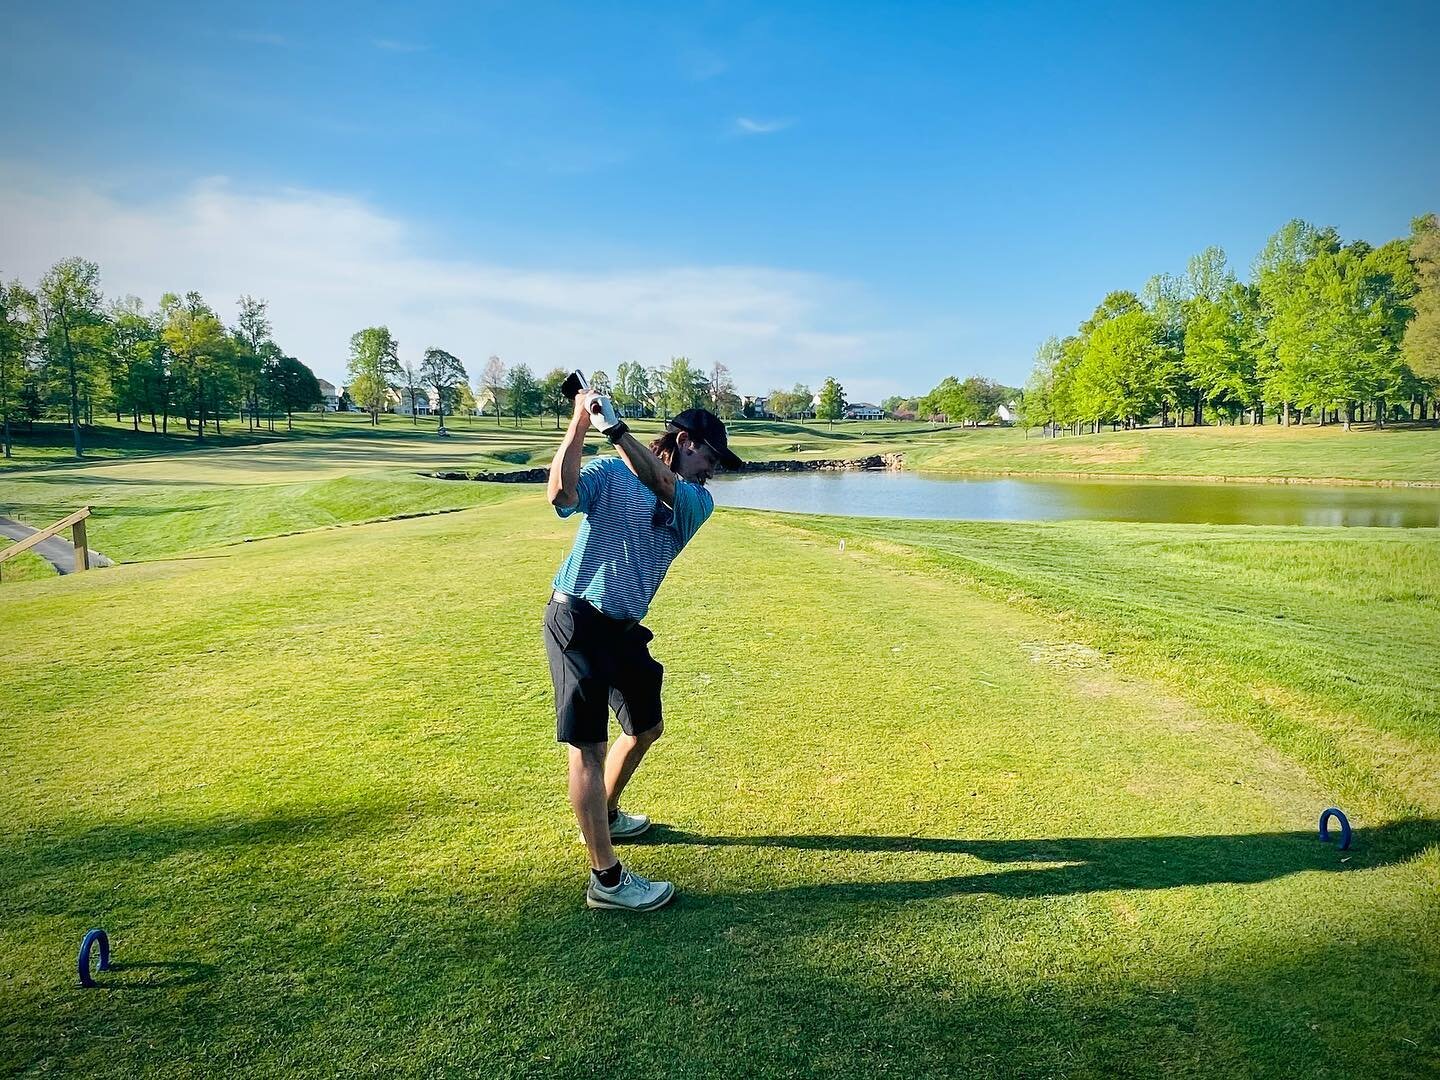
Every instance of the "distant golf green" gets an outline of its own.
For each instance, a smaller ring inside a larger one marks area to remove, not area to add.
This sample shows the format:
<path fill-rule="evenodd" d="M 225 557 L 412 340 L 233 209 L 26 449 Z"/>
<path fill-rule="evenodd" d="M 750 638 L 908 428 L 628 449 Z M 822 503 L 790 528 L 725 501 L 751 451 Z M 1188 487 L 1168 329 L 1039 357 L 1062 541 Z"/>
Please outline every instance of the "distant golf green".
<path fill-rule="evenodd" d="M 15 472 L 0 481 L 0 501 L 38 519 L 83 497 L 97 506 L 91 545 L 142 564 L 0 586 L 7 652 L 0 692 L 0 1070 L 33 1073 L 289 1073 L 711 1074 L 798 1075 L 1420 1075 L 1440 1042 L 1440 730 L 1433 688 L 1440 683 L 1440 536 L 1434 531 L 863 521 L 721 510 L 677 563 L 651 619 L 668 673 L 667 731 L 629 800 L 661 824 L 624 856 L 683 890 L 674 908 L 638 919 L 583 908 L 583 858 L 565 800 L 538 623 L 549 579 L 574 533 L 530 486 L 427 481 L 421 469 L 532 451 L 542 464 L 554 434 L 535 429 L 438 441 L 399 433 Z M 77 988 L 74 951 L 92 925 L 110 931 L 117 965 L 92 992 Z M 1350 813 L 1357 839 L 1348 853 L 1316 839 L 1318 813 L 1332 803 Z M 456 512 L 238 543 L 250 537 L 443 509 Z M 765 432 L 761 440 L 825 444 L 820 430 Z"/>

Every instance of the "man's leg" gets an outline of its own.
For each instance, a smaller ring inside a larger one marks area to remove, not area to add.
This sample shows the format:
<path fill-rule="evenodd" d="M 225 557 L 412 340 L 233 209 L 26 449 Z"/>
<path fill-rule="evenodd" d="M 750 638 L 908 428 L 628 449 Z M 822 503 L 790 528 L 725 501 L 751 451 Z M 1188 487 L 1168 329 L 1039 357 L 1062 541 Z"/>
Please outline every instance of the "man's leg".
<path fill-rule="evenodd" d="M 602 742 L 569 744 L 569 800 L 580 826 L 589 854 L 591 867 L 596 870 L 608 870 L 618 862 L 611 844 L 606 796 L 606 744 Z"/>
<path fill-rule="evenodd" d="M 663 733 L 663 722 L 635 735 L 622 733 L 612 744 L 604 762 L 606 806 L 607 812 L 618 809 L 622 793 L 648 750 Z"/>
<path fill-rule="evenodd" d="M 607 806 L 611 812 L 618 809 L 622 793 L 647 752 L 663 733 L 662 704 L 663 666 L 650 655 L 647 646 L 653 636 L 647 628 L 638 625 L 630 633 L 616 663 L 609 700 L 624 732 L 611 746 L 606 762 L 606 784 Z"/>

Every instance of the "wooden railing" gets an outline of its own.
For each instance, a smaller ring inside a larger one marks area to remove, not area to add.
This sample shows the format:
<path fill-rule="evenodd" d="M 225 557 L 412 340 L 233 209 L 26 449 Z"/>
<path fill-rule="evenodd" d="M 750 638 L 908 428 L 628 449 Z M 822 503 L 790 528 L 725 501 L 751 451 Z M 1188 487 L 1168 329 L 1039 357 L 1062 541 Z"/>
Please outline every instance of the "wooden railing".
<path fill-rule="evenodd" d="M 72 536 L 74 547 L 74 570 L 77 572 L 90 569 L 89 550 L 87 546 L 85 519 L 91 514 L 90 507 L 84 507 L 46 528 L 38 531 L 0 551 L 0 564 L 5 561 L 33 547 L 68 528 L 72 529 Z"/>

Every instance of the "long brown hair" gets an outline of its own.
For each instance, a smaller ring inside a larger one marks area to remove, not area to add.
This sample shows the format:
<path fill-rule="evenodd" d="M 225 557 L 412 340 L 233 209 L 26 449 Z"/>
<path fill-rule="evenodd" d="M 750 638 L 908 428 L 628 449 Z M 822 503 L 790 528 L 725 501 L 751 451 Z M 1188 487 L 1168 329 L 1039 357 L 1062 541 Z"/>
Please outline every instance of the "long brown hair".
<path fill-rule="evenodd" d="M 678 448 L 678 431 L 668 430 L 663 433 L 650 444 L 650 450 L 658 457 L 673 469 Z"/>

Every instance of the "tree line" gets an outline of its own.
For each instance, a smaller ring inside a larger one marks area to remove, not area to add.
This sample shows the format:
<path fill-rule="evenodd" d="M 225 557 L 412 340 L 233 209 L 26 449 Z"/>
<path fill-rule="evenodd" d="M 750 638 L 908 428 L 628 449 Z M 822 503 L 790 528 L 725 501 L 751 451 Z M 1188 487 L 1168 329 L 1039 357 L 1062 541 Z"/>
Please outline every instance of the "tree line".
<path fill-rule="evenodd" d="M 726 364 L 714 363 L 707 372 L 684 356 L 671 358 L 669 365 L 650 367 L 638 362 L 619 362 L 613 378 L 606 370 L 595 370 L 587 376 L 593 390 L 609 395 L 623 417 L 658 417 L 667 419 L 689 408 L 704 407 L 727 419 L 741 415 L 741 400 Z M 523 417 L 553 414 L 557 427 L 573 406 L 560 390 L 570 371 L 557 367 L 538 377 L 526 363 L 509 365 L 492 355 L 481 372 L 474 396 L 482 410 L 493 414 L 498 422 L 508 416 L 517 425 Z"/>
<path fill-rule="evenodd" d="M 1368 418 L 1377 423 L 1440 413 L 1440 221 L 1432 214 L 1414 220 L 1411 235 L 1376 247 L 1361 239 L 1344 244 L 1336 230 L 1293 219 L 1267 240 L 1244 282 L 1232 271 L 1222 248 L 1209 247 L 1190 260 L 1184 276 L 1155 275 L 1138 294 L 1125 290 L 1110 292 L 1073 335 L 1049 339 L 1040 346 L 1022 404 L 1024 422 L 1054 433 L 1121 425 L 1205 423 L 1207 416 L 1219 421 L 1265 423 L 1267 412 L 1283 422 L 1351 423 Z"/>
<path fill-rule="evenodd" d="M 29 430 L 37 419 L 64 414 L 71 426 L 76 458 L 84 454 L 84 431 L 99 413 L 114 412 L 118 424 L 128 415 L 136 432 L 146 420 L 153 432 L 168 433 L 171 419 L 178 416 L 203 441 L 208 423 L 220 434 L 222 415 L 245 416 L 252 431 L 265 420 L 273 431 L 276 416 L 310 408 L 321 400 L 317 379 L 307 366 L 285 353 L 272 339 L 266 301 L 242 295 L 235 324 L 228 328 L 198 292 L 165 293 L 153 309 L 132 295 L 108 302 L 101 291 L 99 265 L 83 258 L 67 258 L 50 267 L 33 290 L 17 279 L 0 285 L 0 420 L 5 458 L 12 457 L 12 423 L 24 422 Z"/>

